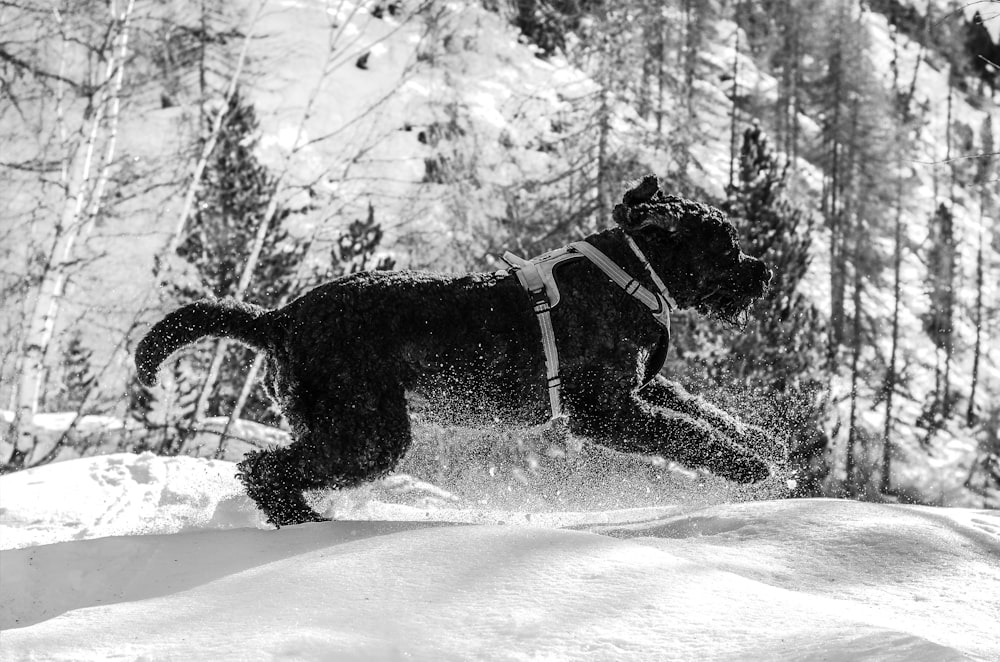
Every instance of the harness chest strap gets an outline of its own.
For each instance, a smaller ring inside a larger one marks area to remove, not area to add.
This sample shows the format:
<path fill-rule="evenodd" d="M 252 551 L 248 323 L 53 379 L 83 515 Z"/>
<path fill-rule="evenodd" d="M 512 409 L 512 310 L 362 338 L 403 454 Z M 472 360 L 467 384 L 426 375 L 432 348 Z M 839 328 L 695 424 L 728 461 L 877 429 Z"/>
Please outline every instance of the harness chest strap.
<path fill-rule="evenodd" d="M 551 272 L 555 265 L 568 259 L 581 257 L 563 248 L 542 255 L 530 261 L 519 257 L 508 251 L 503 256 L 504 261 L 513 266 L 521 286 L 531 295 L 533 310 L 539 323 L 546 366 L 546 380 L 551 412 L 554 420 L 563 418 L 561 399 L 561 383 L 558 354 L 550 313 L 551 309 L 559 300 L 559 292 Z"/>
<path fill-rule="evenodd" d="M 565 247 L 548 252 L 531 260 L 526 260 L 508 251 L 503 256 L 504 261 L 513 267 L 520 283 L 532 298 L 533 308 L 539 323 L 546 365 L 546 380 L 553 420 L 565 421 L 561 400 L 561 383 L 558 354 L 550 311 L 560 302 L 560 294 L 553 275 L 554 267 L 564 261 L 582 258 L 588 259 L 628 294 L 649 308 L 654 318 L 663 327 L 668 338 L 670 330 L 670 310 L 677 307 L 665 285 L 631 237 L 626 235 L 630 247 L 637 256 L 657 288 L 659 292 L 651 292 L 598 249 L 585 241 L 574 242 Z"/>

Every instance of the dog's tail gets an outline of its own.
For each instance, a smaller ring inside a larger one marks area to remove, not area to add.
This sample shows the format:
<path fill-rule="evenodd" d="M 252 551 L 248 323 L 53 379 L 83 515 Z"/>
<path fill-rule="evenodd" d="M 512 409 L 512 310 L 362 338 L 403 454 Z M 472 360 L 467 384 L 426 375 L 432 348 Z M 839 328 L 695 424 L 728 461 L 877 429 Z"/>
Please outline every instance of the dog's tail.
<path fill-rule="evenodd" d="M 172 312 L 154 326 L 138 344 L 135 357 L 139 381 L 148 387 L 156 384 L 158 367 L 175 351 L 206 336 L 231 337 L 260 350 L 265 350 L 270 334 L 266 322 L 262 317 L 267 313 L 267 309 L 230 298 L 220 300 L 204 299 L 184 306 Z"/>

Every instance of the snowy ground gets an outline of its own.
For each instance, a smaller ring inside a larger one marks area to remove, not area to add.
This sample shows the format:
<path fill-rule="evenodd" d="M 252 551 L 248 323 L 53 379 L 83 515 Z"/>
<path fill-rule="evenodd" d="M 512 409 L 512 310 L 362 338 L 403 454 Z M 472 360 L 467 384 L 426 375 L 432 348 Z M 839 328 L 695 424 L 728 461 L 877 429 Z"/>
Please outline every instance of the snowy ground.
<path fill-rule="evenodd" d="M 610 510 L 513 512 L 451 503 L 431 487 L 401 479 L 327 503 L 342 520 L 269 530 L 237 487 L 232 463 L 183 457 L 121 454 L 73 460 L 0 477 L 0 595 L 0 651 L 3 659 L 132 660 L 306 659 L 311 660 L 1000 660 L 1000 515 L 993 511 L 884 505 L 831 500 L 794 500 L 682 505 Z M 425 491 L 425 505 L 391 503 L 393 494 Z"/>

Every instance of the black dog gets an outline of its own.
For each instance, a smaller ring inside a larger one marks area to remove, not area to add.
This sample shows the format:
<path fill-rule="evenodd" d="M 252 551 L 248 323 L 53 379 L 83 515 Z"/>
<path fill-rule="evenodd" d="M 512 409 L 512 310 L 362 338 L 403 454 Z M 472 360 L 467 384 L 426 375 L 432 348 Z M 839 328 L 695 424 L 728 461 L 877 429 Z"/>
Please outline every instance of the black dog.
<path fill-rule="evenodd" d="M 306 505 L 303 490 L 346 487 L 390 473 L 412 442 L 405 391 L 418 391 L 457 421 L 538 424 L 549 418 L 541 333 L 528 294 L 510 272 L 449 275 L 402 271 L 359 273 L 319 286 L 281 309 L 272 311 L 232 300 L 204 300 L 181 307 L 156 325 L 139 344 L 136 361 L 142 383 L 155 384 L 157 367 L 180 347 L 208 335 L 234 338 L 267 355 L 265 386 L 290 424 L 294 440 L 290 446 L 249 453 L 238 467 L 246 490 L 272 523 L 278 526 L 322 519 Z M 562 300 L 552 313 L 570 431 L 617 450 L 663 456 L 741 482 L 755 482 L 769 475 L 768 463 L 751 449 L 778 445 L 656 374 L 663 362 L 663 329 L 646 309 L 585 258 L 562 263 L 555 270 Z M 763 293 L 771 275 L 763 263 L 740 252 L 736 229 L 714 208 L 660 193 L 655 177 L 646 177 L 613 211 L 618 227 L 585 238 L 646 287 L 655 287 L 627 243 L 626 234 L 639 246 L 680 307 L 733 320 Z"/>

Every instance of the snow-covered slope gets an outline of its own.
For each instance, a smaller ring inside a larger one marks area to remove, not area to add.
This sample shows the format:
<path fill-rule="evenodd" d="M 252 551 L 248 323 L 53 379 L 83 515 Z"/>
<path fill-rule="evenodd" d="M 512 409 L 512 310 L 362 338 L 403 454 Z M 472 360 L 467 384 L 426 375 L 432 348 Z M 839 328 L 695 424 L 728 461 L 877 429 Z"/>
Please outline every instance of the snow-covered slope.
<path fill-rule="evenodd" d="M 311 259 L 322 260 L 329 240 L 373 205 L 398 265 L 450 270 L 488 263 L 486 250 L 499 226 L 545 196 L 530 188 L 552 178 L 545 195 L 568 196 L 573 167 L 594 161 L 593 146 L 565 147 L 594 124 L 594 80 L 563 57 L 540 60 L 501 13 L 488 11 L 478 2 L 440 2 L 413 16 L 373 13 L 368 3 L 309 0 L 271 0 L 259 15 L 256 2 L 233 3 L 233 34 L 252 34 L 243 92 L 260 113 L 261 158 L 280 179 L 282 203 L 301 200 L 309 189 L 317 208 L 300 221 L 297 233 L 315 240 Z M 72 302 L 59 322 L 59 330 L 83 329 L 96 366 L 102 367 L 95 409 L 122 420 L 130 359 L 123 338 L 132 320 L 155 318 L 156 283 L 151 273 L 153 257 L 177 222 L 184 198 L 182 188 L 159 180 L 183 181 L 192 164 L 176 156 L 187 151 L 198 109 L 191 98 L 161 109 L 154 81 L 130 98 L 122 113 L 120 153 L 158 176 L 131 206 L 96 229 L 71 289 Z M 943 159 L 948 73 L 924 59 L 917 78 L 916 102 L 927 109 L 920 150 L 912 164 L 915 192 L 908 202 L 904 224 L 909 245 L 921 247 L 904 256 L 901 364 L 908 379 L 907 397 L 897 399 L 894 485 L 921 499 L 947 504 L 996 503 L 996 495 L 974 497 L 965 487 L 980 431 L 951 421 L 926 452 L 919 444 L 927 432 L 916 424 L 933 386 L 935 350 L 921 327 L 928 304 L 925 281 L 926 220 L 934 205 L 931 162 Z M 731 63 L 737 30 L 731 20 L 711 21 L 696 83 L 697 143 L 690 146 L 699 164 L 689 173 L 702 190 L 720 196 L 728 168 Z M 962 190 L 954 213 L 961 242 L 958 344 L 953 373 L 955 391 L 968 393 L 974 331 L 970 323 L 975 242 L 980 222 L 972 193 Z M 863 388 L 860 420 L 871 430 L 880 430 L 886 411 L 875 395 L 883 373 L 876 356 L 887 356 L 891 305 L 890 275 L 885 272 L 866 286 L 863 301 L 873 328 L 883 330 L 862 356 L 874 366 Z M 614 107 L 612 147 L 626 143 L 640 155 L 634 169 L 662 171 L 664 155 L 637 145 L 650 129 L 625 102 Z M 772 108 L 777 80 L 744 52 L 739 64 L 740 93 L 754 98 L 751 107 Z M 850 383 L 842 374 L 832 384 L 838 408 L 828 427 L 838 432 L 830 453 L 834 479 L 840 475 L 848 430 L 846 406 Z M 980 371 L 979 402 L 995 400 L 1000 392 L 1000 344 L 989 341 L 996 319 L 988 321 Z M 864 25 L 872 38 L 871 65 L 887 80 L 891 48 L 886 17 L 867 11 Z M 809 295 L 823 311 L 828 308 L 829 264 L 821 232 L 807 283 Z M 983 115 L 997 112 L 996 101 L 977 107 L 958 94 L 953 105 L 953 118 L 977 130 Z M 822 172 L 803 158 L 796 165 L 801 200 L 812 200 L 821 186 Z M 900 69 L 906 81 L 918 59 L 919 45 L 900 35 Z M 450 178 L 437 182 L 428 164 L 448 165 L 441 158 L 452 158 Z M 816 119 L 802 116 L 804 138 L 815 138 Z M 198 14 L 179 1 L 173 9 L 196 24 Z M 986 303 L 1000 296 L 995 280 L 986 279 Z M 10 457 L 10 439 L 0 439 L 0 456 Z M 861 463 L 875 467 L 879 449 Z M 934 2 L 935 15 L 943 15 L 943 3 Z M 885 237 L 873 240 L 888 250 Z M 9 398 L 6 379 L 0 393 Z M 564 219 L 552 213 L 553 226 Z M 12 305 L 5 314 L 20 315 Z"/>
<path fill-rule="evenodd" d="M 817 500 L 773 501 L 700 507 L 549 513 L 541 520 L 521 517 L 521 525 L 462 524 L 484 513 L 410 507 L 406 518 L 390 522 L 379 515 L 405 511 L 376 500 L 367 505 L 372 518 L 261 530 L 257 513 L 235 491 L 231 464 L 193 459 L 118 455 L 72 461 L 1 477 L 3 548 L 31 541 L 63 541 L 0 552 L 0 650 L 4 659 L 89 660 L 122 659 L 241 660 L 893 660 L 906 661 L 991 660 L 1000 658 L 1000 519 L 994 512 Z M 93 538 L 98 514 L 106 529 L 129 535 Z M 89 504 L 115 504 L 100 514 Z"/>

